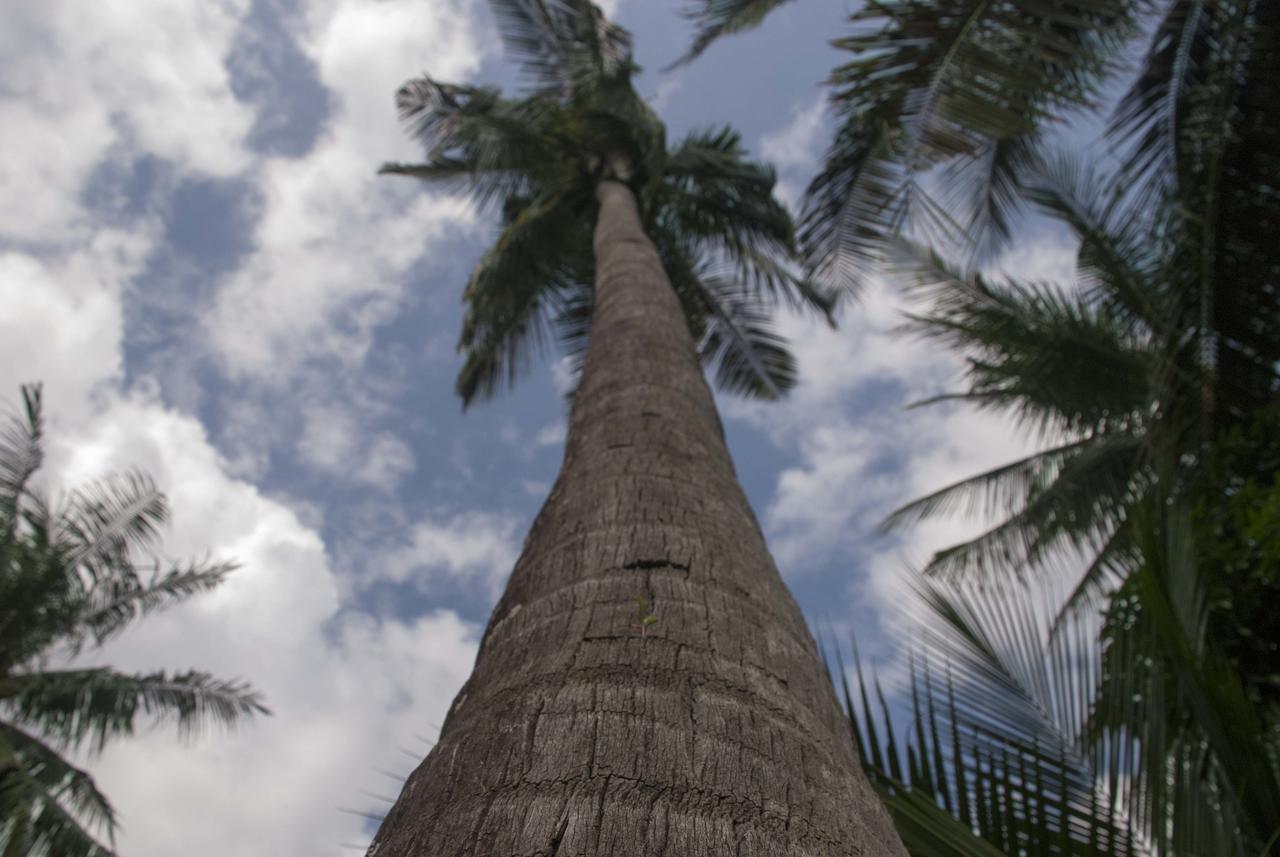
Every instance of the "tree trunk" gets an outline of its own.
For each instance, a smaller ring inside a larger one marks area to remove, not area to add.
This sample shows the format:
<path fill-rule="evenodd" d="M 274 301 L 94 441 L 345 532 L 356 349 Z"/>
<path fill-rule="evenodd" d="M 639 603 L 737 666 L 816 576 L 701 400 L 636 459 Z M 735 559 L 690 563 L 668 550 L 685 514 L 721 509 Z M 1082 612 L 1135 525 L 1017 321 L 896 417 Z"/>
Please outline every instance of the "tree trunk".
<path fill-rule="evenodd" d="M 683 315 L 652 243 L 642 229 L 632 191 L 616 181 L 599 185 L 600 212 L 594 238 L 597 272 L 594 318 L 581 382 L 572 408 L 564 463 L 486 630 L 473 674 L 456 697 L 434 749 L 410 777 L 368 852 L 371 857 L 426 857 L 536 855 L 626 857 L 904 855 L 888 816 L 861 772 L 842 713 L 803 618 L 777 572 L 730 461 L 718 415 Z"/>

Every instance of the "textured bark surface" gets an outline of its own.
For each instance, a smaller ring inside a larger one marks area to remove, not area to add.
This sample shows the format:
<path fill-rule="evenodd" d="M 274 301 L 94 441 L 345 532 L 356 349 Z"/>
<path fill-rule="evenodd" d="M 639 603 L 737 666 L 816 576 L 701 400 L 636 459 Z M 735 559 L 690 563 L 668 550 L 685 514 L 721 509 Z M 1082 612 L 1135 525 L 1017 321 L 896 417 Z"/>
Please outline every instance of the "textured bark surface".
<path fill-rule="evenodd" d="M 678 304 L 626 186 L 603 181 L 595 245 L 597 274 L 595 315 L 582 379 L 572 410 L 564 464 L 486 630 L 473 674 L 457 696 L 431 753 L 411 775 L 368 852 L 379 857 L 450 857 L 457 855 L 636 857 L 904 855 L 890 820 L 862 774 L 843 718 L 801 614 L 778 574 L 728 456 L 719 419 Z"/>

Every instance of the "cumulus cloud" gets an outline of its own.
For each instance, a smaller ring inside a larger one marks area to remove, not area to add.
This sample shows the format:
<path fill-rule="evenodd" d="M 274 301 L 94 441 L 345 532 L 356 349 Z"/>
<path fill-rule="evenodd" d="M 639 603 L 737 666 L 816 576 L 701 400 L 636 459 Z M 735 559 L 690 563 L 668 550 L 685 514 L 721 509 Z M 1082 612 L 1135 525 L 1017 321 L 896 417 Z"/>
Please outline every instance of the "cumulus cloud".
<path fill-rule="evenodd" d="M 445 513 L 421 519 L 411 526 L 407 542 L 384 552 L 366 565 L 367 583 L 382 581 L 409 583 L 426 590 L 443 581 L 482 587 L 490 596 L 496 596 L 513 567 L 519 551 L 518 520 L 509 516 L 477 511 Z"/>
<path fill-rule="evenodd" d="M 447 236 L 457 237 L 475 224 L 475 213 L 466 199 L 434 192 L 407 180 L 376 176 L 376 168 L 385 161 L 416 159 L 421 153 L 398 126 L 392 96 L 399 86 L 429 65 L 431 74 L 446 79 L 465 78 L 479 64 L 466 9 L 456 2 L 330 0 L 308 4 L 301 22 L 301 44 L 333 98 L 328 124 L 311 150 L 301 157 L 274 157 L 263 161 L 258 180 L 263 199 L 252 256 L 220 288 L 207 322 L 207 333 L 224 368 L 232 374 L 280 386 L 294 382 L 310 362 L 330 358 L 348 366 L 362 363 L 376 330 L 394 315 L 406 290 L 406 272 L 432 242 Z"/>
<path fill-rule="evenodd" d="M 9 199 L 23 202 L 0 207 L 0 233 L 13 240 L 43 243 L 66 241 L 70 227 L 84 227 L 78 194 L 105 154 L 124 161 L 145 153 L 197 173 L 226 176 L 246 168 L 248 161 L 240 142 L 252 123 L 252 111 L 235 98 L 222 60 L 249 6 L 249 0 L 216 0 L 194 4 L 175 4 L 161 0 L 104 0 L 88 4 L 67 0 L 7 5 L 0 37 L 0 54 L 5 57 L 4 96 L 0 101 L 0 126 L 5 129 L 5 157 L 0 160 L 0 183 Z"/>
<path fill-rule="evenodd" d="M 297 446 L 300 458 L 315 469 L 327 475 L 365 484 L 388 491 L 392 490 L 416 468 L 415 456 L 407 444 L 390 432 L 373 432 L 360 425 L 350 408 L 341 408 L 335 405 L 314 404 L 306 408 L 302 416 L 303 428 Z"/>
<path fill-rule="evenodd" d="M 776 131 L 761 136 L 760 150 L 763 157 L 774 165 L 782 173 L 775 190 L 779 199 L 794 211 L 799 210 L 803 192 L 803 179 L 799 177 L 808 173 L 816 162 L 821 146 L 821 134 L 825 127 L 827 99 L 825 93 L 795 108 L 788 123 Z"/>

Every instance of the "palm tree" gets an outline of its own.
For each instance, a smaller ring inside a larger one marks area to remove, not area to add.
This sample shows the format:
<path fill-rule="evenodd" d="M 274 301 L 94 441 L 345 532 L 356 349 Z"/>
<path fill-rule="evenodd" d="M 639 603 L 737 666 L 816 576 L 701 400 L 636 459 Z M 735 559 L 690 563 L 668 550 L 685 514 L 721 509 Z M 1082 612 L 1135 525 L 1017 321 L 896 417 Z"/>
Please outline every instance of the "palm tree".
<path fill-rule="evenodd" d="M 460 348 L 466 357 L 457 388 L 465 403 L 495 387 L 554 323 L 572 349 L 590 329 L 570 417 L 564 464 L 486 629 L 474 671 L 454 701 L 432 751 L 407 782 L 369 849 L 370 855 L 542 854 L 902 854 L 890 822 L 862 773 L 817 648 L 779 575 L 736 477 L 700 361 L 717 360 L 720 384 L 756 395 L 777 396 L 791 381 L 791 359 L 765 322 L 769 303 L 783 297 L 822 306 L 821 297 L 784 266 L 794 241 L 786 211 L 772 198 L 773 172 L 746 159 L 737 135 L 728 130 L 696 134 L 668 149 L 662 125 L 633 90 L 630 37 L 585 0 L 493 0 L 507 49 L 522 59 L 530 92 L 518 101 L 484 88 L 415 80 L 399 91 L 399 106 L 428 150 L 425 164 L 388 166 L 389 172 L 463 183 L 481 203 L 502 207 L 502 230 L 471 276 Z"/>
<path fill-rule="evenodd" d="M 955 239 L 979 262 L 1011 236 L 1012 222 L 1027 200 L 1069 225 L 1080 239 L 1080 288 L 1073 295 L 1033 284 L 1002 284 L 923 252 L 905 262 L 906 273 L 936 303 L 916 318 L 916 328 L 970 355 L 969 389 L 958 398 L 1012 412 L 1048 442 L 1043 453 L 952 485 L 901 509 L 888 523 L 906 523 L 928 514 L 971 508 L 1001 519 L 983 536 L 937 555 L 929 570 L 941 573 L 1002 573 L 1061 558 L 1063 548 L 1085 553 L 1082 597 L 1123 576 L 1107 546 L 1121 544 L 1125 517 L 1150 484 L 1156 458 L 1184 456 L 1189 483 L 1209 441 L 1223 431 L 1247 423 L 1280 392 L 1280 251 L 1274 239 L 1280 190 L 1280 77 L 1280 7 L 1258 0 L 1065 0 L 1028 4 L 1004 0 L 887 0 L 869 3 L 852 17 L 853 34 L 834 43 L 854 56 L 830 80 L 838 127 L 823 169 L 810 186 L 800 238 L 813 276 L 856 289 L 864 274 L 894 256 L 895 235 Z M 1145 49 L 1138 71 L 1111 109 L 1107 129 L 1117 167 L 1087 170 L 1043 150 L 1052 125 L 1099 107 L 1104 90 L 1119 91 L 1125 56 Z M 694 49 L 762 18 L 778 0 L 704 0 L 692 12 L 701 25 Z"/>
<path fill-rule="evenodd" d="M 139 719 L 172 720 L 187 734 L 213 720 L 228 724 L 248 715 L 268 713 L 256 693 L 242 682 L 218 680 L 203 672 L 128 674 L 103 666 L 78 666 L 69 659 L 107 641 L 140 617 L 216 587 L 235 566 L 209 562 L 147 567 L 137 562 L 136 553 L 154 540 L 168 513 L 166 499 L 143 474 L 111 477 L 82 488 L 55 505 L 30 486 L 41 461 L 42 421 L 40 387 L 32 385 L 22 389 L 24 413 L 0 433 L 0 854 L 69 857 L 112 854 L 114 849 L 95 840 L 92 829 L 102 829 L 113 843 L 116 820 L 114 810 L 88 773 L 72 764 L 63 754 L 82 748 L 96 754 L 109 742 L 132 734 Z"/>

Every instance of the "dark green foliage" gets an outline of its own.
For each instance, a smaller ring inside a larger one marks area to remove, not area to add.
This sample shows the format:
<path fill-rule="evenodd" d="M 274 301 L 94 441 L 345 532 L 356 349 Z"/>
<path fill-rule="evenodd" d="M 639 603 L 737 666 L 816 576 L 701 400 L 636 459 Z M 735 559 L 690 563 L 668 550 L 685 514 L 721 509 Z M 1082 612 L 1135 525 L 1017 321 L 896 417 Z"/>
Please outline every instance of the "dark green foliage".
<path fill-rule="evenodd" d="M 1208 601 L 1208 636 L 1217 641 L 1224 656 L 1241 676 L 1252 699 L 1268 707 L 1280 706 L 1280 572 L 1280 406 L 1261 410 L 1250 425 L 1235 427 L 1215 441 L 1194 491 L 1191 519 Z"/>
<path fill-rule="evenodd" d="M 556 335 L 571 354 L 578 350 L 589 327 L 594 275 L 592 240 L 598 183 L 607 178 L 625 181 L 636 194 L 647 231 L 665 262 L 704 362 L 715 366 L 717 382 L 726 389 L 770 399 L 794 384 L 794 361 L 768 323 L 771 309 L 781 299 L 829 313 L 831 298 L 793 272 L 796 243 L 792 219 L 773 196 L 774 170 L 748 159 L 738 133 L 727 128 L 696 132 L 668 148 L 663 124 L 635 92 L 629 35 L 585 0 L 492 0 L 507 49 L 522 66 L 530 90 L 517 101 L 491 89 L 441 83 L 425 77 L 405 84 L 397 101 L 412 134 L 423 143 L 428 158 L 421 165 L 386 164 L 382 171 L 464 187 L 481 206 L 502 211 L 499 237 L 478 264 L 462 296 L 467 307 L 458 349 L 466 356 L 456 387 L 465 405 L 515 380 L 522 367 Z"/>
<path fill-rule="evenodd" d="M 910 720 L 904 729 L 882 704 L 878 712 L 869 704 L 867 684 L 859 668 L 860 706 L 846 693 L 851 727 L 873 781 L 883 796 L 912 855 L 1074 854 L 1255 855 L 1271 854 L 1280 830 L 1280 722 L 1277 711 L 1250 700 L 1246 682 L 1221 653 L 1202 570 L 1211 567 L 1197 555 L 1186 507 L 1154 495 L 1134 512 L 1132 574 L 1111 605 L 1100 634 L 1096 614 L 1078 614 L 1055 624 L 1059 593 L 1038 585 L 978 586 L 919 581 L 919 611 L 911 626 Z"/>
<path fill-rule="evenodd" d="M 202 672 L 127 674 L 105 667 L 79 668 L 68 662 L 86 647 L 95 648 L 140 617 L 217 587 L 235 567 L 228 563 L 203 562 L 171 565 L 156 560 L 145 564 L 137 558 L 156 538 L 169 513 L 165 497 L 146 476 L 136 473 L 102 479 L 53 504 L 30 485 L 40 464 L 43 423 L 39 387 L 24 387 L 22 416 L 11 419 L 0 435 L 0 854 L 63 857 L 112 854 L 112 849 L 95 841 L 94 830 L 113 836 L 116 821 L 110 804 L 87 773 L 73 766 L 61 754 L 75 750 L 100 751 L 107 742 L 133 734 L 140 718 L 174 721 L 183 733 L 214 722 L 230 724 L 245 716 L 268 712 L 257 695 L 244 683 L 217 680 Z"/>

